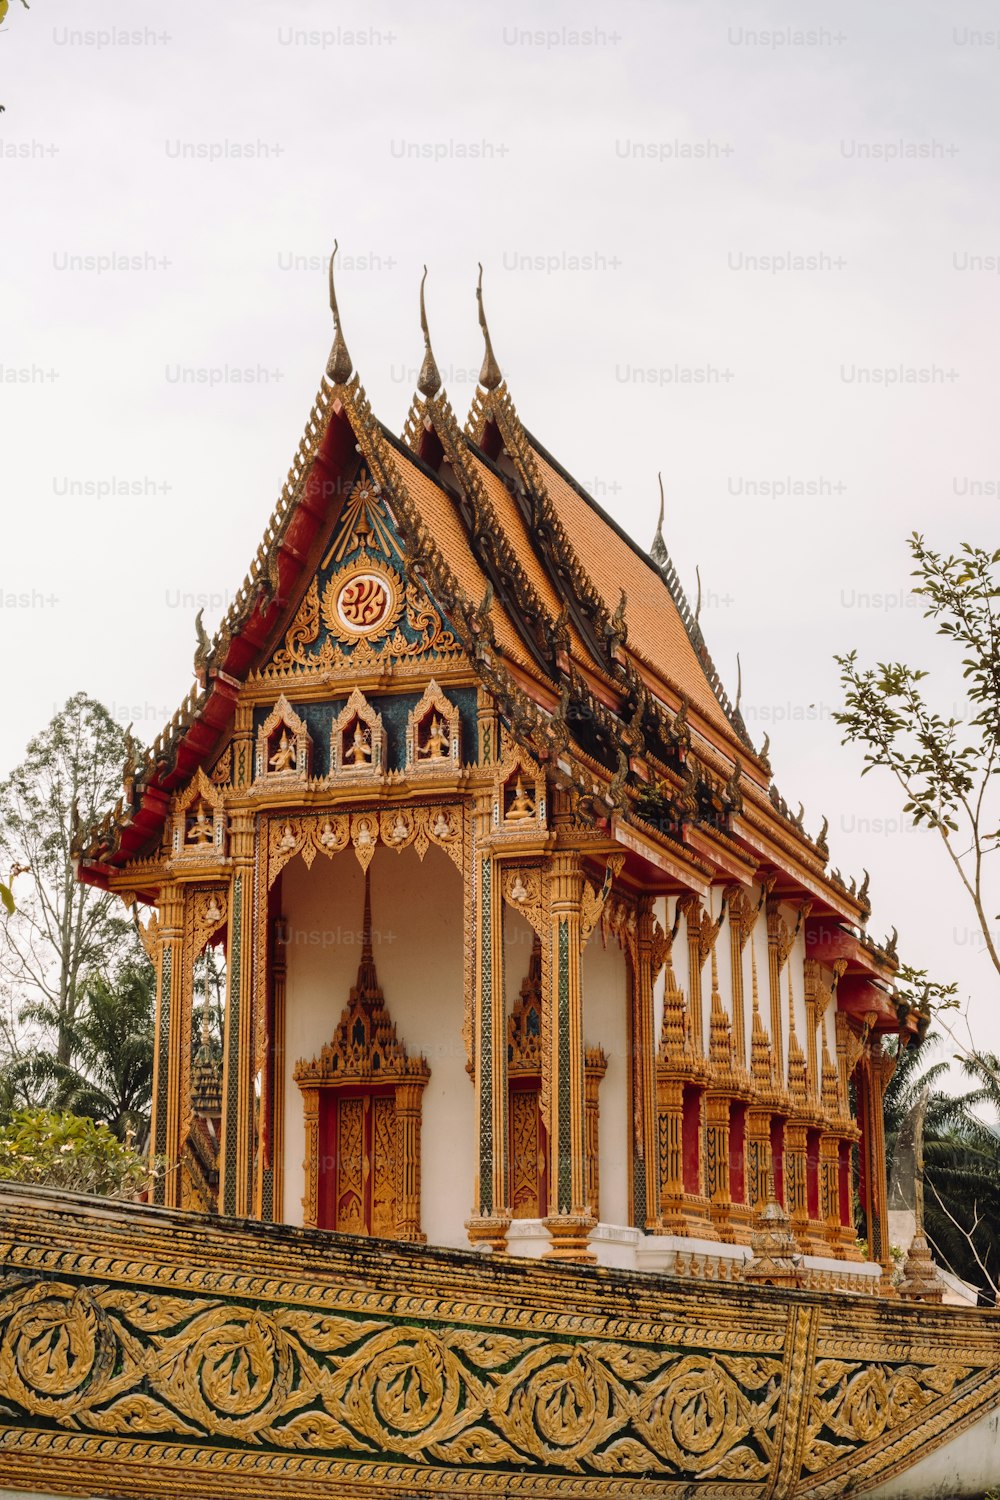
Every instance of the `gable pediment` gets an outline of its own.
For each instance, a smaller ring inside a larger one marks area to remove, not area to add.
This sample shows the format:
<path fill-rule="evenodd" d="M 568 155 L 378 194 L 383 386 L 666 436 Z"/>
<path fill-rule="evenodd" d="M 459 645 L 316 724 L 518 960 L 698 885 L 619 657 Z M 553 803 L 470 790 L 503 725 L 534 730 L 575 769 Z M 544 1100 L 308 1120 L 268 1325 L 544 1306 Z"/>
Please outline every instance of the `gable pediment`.
<path fill-rule="evenodd" d="M 254 677 L 260 680 L 297 681 L 318 674 L 331 678 L 447 660 L 460 656 L 462 649 L 443 613 L 406 565 L 405 549 L 384 499 L 364 469 L 347 498 L 326 548 L 277 647 Z"/>

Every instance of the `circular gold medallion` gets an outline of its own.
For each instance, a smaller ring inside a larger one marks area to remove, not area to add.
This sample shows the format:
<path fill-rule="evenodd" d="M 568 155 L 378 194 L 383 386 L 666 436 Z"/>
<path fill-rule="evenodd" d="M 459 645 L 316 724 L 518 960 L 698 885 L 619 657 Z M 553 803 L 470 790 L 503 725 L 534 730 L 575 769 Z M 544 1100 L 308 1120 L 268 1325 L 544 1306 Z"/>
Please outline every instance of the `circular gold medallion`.
<path fill-rule="evenodd" d="M 362 566 L 352 568 L 347 575 L 332 579 L 324 591 L 323 612 L 328 628 L 343 638 L 368 636 L 387 632 L 399 617 L 404 600 L 401 584 L 394 571 L 366 558 Z"/>

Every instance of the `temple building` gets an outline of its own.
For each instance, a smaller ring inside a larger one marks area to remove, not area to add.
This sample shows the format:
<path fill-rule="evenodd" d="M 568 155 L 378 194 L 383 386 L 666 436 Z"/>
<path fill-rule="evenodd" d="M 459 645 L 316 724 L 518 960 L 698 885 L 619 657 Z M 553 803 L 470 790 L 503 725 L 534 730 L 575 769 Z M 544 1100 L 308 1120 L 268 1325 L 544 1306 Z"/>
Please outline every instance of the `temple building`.
<path fill-rule="evenodd" d="M 634 543 L 523 425 L 494 355 L 479 293 L 486 358 L 464 427 L 441 387 L 420 298 L 426 357 L 401 439 L 375 418 L 347 351 L 330 279 L 336 341 L 292 468 L 248 574 L 213 641 L 200 629 L 195 688 L 146 757 L 126 767 L 125 797 L 81 849 L 79 875 L 149 909 L 143 939 L 158 976 L 152 1147 L 159 1204 L 425 1244 L 663 1271 L 695 1251 L 725 1277 L 744 1266 L 758 1213 L 770 1197 L 786 1212 L 800 1278 L 840 1271 L 874 1289 L 889 1265 L 881 1097 L 892 1066 L 882 1039 L 916 1030 L 894 998 L 895 949 L 868 936 L 869 895 L 829 869 L 824 831 L 810 835 L 773 785 L 768 757 L 725 694 L 666 550 L 661 519 L 649 554 Z M 221 1058 L 193 1026 L 195 965 L 207 944 L 222 945 L 229 977 Z M 858 1183 L 868 1250 L 859 1249 L 853 1199 Z"/>
<path fill-rule="evenodd" d="M 995 1487 L 1000 1338 L 995 1312 L 943 1306 L 914 1201 L 912 1247 L 901 1282 L 891 1276 L 881 1101 L 895 1054 L 926 1022 L 894 997 L 895 945 L 868 936 L 869 894 L 829 870 L 825 828 L 811 836 L 774 786 L 767 757 L 723 691 L 658 529 L 648 555 L 621 531 L 522 424 L 491 347 L 480 294 L 485 363 L 463 428 L 443 391 L 420 299 L 426 358 L 401 440 L 375 419 L 346 349 L 331 278 L 334 347 L 287 482 L 246 579 L 213 639 L 198 625 L 195 688 L 147 755 L 128 754 L 120 804 L 77 842 L 79 875 L 138 907 L 157 986 L 150 1201 L 125 1203 L 0 1183 L 0 1497 L 108 1494 L 125 1500 L 492 1497 L 747 1500 L 923 1500 Z M 220 1032 L 205 970 L 227 981 Z"/>

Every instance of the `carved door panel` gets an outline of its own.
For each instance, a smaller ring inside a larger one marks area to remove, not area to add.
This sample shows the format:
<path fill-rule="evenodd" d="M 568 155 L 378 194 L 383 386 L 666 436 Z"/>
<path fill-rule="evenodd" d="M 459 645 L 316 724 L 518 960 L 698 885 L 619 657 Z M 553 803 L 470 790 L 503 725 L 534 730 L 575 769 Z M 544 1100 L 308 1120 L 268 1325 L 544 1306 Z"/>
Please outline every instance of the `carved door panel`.
<path fill-rule="evenodd" d="M 326 1117 L 319 1177 L 320 1227 L 346 1233 L 392 1237 L 396 1232 L 397 1214 L 396 1191 L 396 1115 L 394 1094 L 384 1092 L 357 1094 L 331 1093 L 326 1102 Z"/>
<path fill-rule="evenodd" d="M 512 1217 L 517 1218 L 543 1218 L 547 1213 L 547 1143 L 540 1105 L 540 1083 L 536 1080 L 511 1082 L 509 1098 L 510 1172 Z"/>

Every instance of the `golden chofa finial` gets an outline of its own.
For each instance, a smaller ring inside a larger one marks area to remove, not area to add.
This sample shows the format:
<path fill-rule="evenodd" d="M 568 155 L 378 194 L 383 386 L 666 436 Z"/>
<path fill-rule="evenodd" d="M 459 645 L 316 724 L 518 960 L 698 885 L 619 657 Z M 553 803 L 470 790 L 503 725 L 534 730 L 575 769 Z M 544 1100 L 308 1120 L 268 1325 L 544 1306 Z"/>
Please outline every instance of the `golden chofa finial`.
<path fill-rule="evenodd" d="M 665 509 L 665 499 L 662 472 L 658 472 L 658 477 L 660 496 L 660 507 L 655 535 L 650 551 L 650 557 L 657 566 L 661 566 L 667 561 L 668 555 L 663 536 L 663 529 Z"/>
<path fill-rule="evenodd" d="M 440 389 L 442 384 L 441 376 L 432 351 L 426 313 L 424 288 L 427 277 L 427 268 L 424 264 L 420 290 L 420 318 L 424 341 L 425 352 L 417 383 L 417 388 L 421 395 L 429 399 L 434 397 Z"/>
<path fill-rule="evenodd" d="M 334 263 L 339 246 L 336 240 L 329 264 L 329 296 L 335 331 L 334 341 L 328 361 L 326 375 L 335 384 L 345 384 L 350 378 L 353 366 L 342 332 L 334 282 Z"/>
<path fill-rule="evenodd" d="M 480 385 L 488 391 L 496 390 L 503 378 L 502 373 L 497 363 L 493 350 L 484 310 L 482 289 L 483 275 L 483 267 L 479 262 L 479 279 L 477 287 L 477 295 L 479 322 L 483 333 L 485 344 L 485 353 L 479 379 Z"/>

